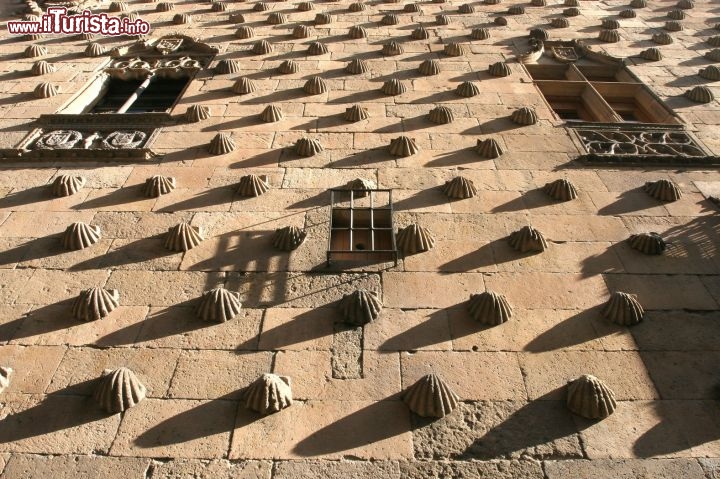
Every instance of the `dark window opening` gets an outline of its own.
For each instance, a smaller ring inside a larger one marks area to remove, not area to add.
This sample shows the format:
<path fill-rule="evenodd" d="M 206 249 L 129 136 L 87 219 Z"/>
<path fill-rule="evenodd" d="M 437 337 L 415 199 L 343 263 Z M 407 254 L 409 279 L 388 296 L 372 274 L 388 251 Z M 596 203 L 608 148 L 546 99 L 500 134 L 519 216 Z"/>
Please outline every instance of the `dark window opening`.
<path fill-rule="evenodd" d="M 180 96 L 188 83 L 189 78 L 174 79 L 153 77 L 148 85 L 131 104 L 128 109 L 119 113 L 131 113 L 164 112 L 169 110 Z M 117 113 L 142 85 L 145 80 L 125 80 L 110 78 L 107 91 L 93 107 L 90 113 Z"/>

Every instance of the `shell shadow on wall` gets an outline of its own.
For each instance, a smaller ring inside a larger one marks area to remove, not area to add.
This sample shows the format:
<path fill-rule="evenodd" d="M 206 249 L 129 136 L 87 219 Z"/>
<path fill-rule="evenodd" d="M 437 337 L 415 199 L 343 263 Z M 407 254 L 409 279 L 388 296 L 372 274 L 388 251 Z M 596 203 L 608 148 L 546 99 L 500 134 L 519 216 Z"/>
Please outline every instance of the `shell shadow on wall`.
<path fill-rule="evenodd" d="M 644 233 L 631 235 L 628 240 L 629 243 L 632 248 L 648 255 L 661 255 L 666 248 L 666 243 L 658 233 L 651 232 L 649 233 Z"/>
<path fill-rule="evenodd" d="M 296 226 L 288 226 L 274 230 L 275 231 L 272 238 L 272 245 L 277 249 L 283 251 L 292 251 L 298 248 L 303 243 L 306 238 L 307 234 L 304 230 Z"/>
<path fill-rule="evenodd" d="M 499 325 L 509 320 L 512 316 L 513 310 L 503 295 L 490 291 L 471 295 L 467 308 L 470 314 L 476 321 L 489 325 Z"/>
<path fill-rule="evenodd" d="M 343 322 L 356 326 L 363 326 L 378 318 L 383 306 L 381 301 L 377 293 L 363 289 L 359 289 L 351 293 L 344 295 L 340 302 L 338 307 L 343 316 Z"/>
<path fill-rule="evenodd" d="M 90 226 L 83 222 L 76 222 L 67 227 L 63 235 L 62 240 L 63 247 L 68 250 L 81 250 L 98 242 L 101 238 L 100 226 Z"/>
<path fill-rule="evenodd" d="M 522 253 L 531 252 L 541 252 L 548 248 L 547 243 L 543 235 L 539 231 L 528 225 L 521 228 L 521 229 L 511 233 L 508 240 L 511 247 Z"/>
<path fill-rule="evenodd" d="M 242 306 L 239 293 L 229 291 L 221 287 L 219 287 L 203 293 L 195 314 L 204 321 L 225 322 L 235 317 L 240 311 Z"/>
<path fill-rule="evenodd" d="M 682 196 L 682 192 L 676 184 L 671 181 L 665 179 L 661 179 L 653 182 L 648 182 L 643 186 L 643 190 L 649 195 L 654 198 L 661 201 L 671 202 L 679 200 Z"/>
<path fill-rule="evenodd" d="M 247 197 L 257 197 L 269 191 L 270 187 L 266 175 L 260 176 L 253 174 L 252 174 L 241 177 L 237 192 L 240 196 Z"/>
<path fill-rule="evenodd" d="M 102 319 L 108 315 L 119 306 L 119 294 L 118 290 L 106 290 L 100 287 L 96 287 L 83 290 L 74 301 L 72 307 L 72 315 L 77 319 L 87 322 Z"/>
<path fill-rule="evenodd" d="M 10 380 L 13 373 L 13 369 L 9 367 L 0 367 L 0 394 L 10 385 Z"/>
<path fill-rule="evenodd" d="M 146 179 L 146 182 L 144 186 L 144 193 L 146 197 L 156 198 L 169 193 L 175 189 L 176 185 L 176 180 L 172 177 L 167 177 L 160 175 L 155 175 L 150 178 Z"/>
<path fill-rule="evenodd" d="M 569 201 L 575 199 L 578 195 L 576 187 L 571 182 L 566 179 L 559 179 L 544 185 L 543 190 L 548 196 L 557 201 Z"/>
<path fill-rule="evenodd" d="M 458 176 L 448 181 L 442 186 L 443 193 L 450 198 L 457 199 L 465 199 L 473 197 L 477 195 L 477 190 L 472 181 L 462 176 Z"/>
<path fill-rule="evenodd" d="M 406 390 L 402 397 L 402 399 L 408 406 L 411 411 L 420 416 L 441 418 L 452 412 L 459 405 L 459 398 L 439 377 L 434 374 L 428 374 L 420 379 Z"/>
<path fill-rule="evenodd" d="M 398 250 L 407 255 L 428 251 L 434 247 L 435 241 L 433 236 L 429 230 L 415 223 L 413 223 L 398 231 L 396 238 L 396 242 Z"/>
<path fill-rule="evenodd" d="M 604 317 L 616 324 L 628 326 L 636 324 L 642 320 L 644 313 L 643 308 L 637 300 L 635 295 L 622 292 L 614 292 L 604 307 L 602 313 Z"/>
<path fill-rule="evenodd" d="M 61 175 L 54 180 L 52 187 L 52 194 L 57 197 L 64 197 L 72 195 L 78 192 L 86 184 L 86 180 L 83 176 Z"/>
<path fill-rule="evenodd" d="M 188 222 L 182 222 L 170 228 L 169 228 L 164 241 L 164 247 L 170 251 L 179 252 L 186 252 L 200 244 L 204 239 L 202 228 L 200 227 L 191 226 Z"/>
<path fill-rule="evenodd" d="M 243 396 L 243 400 L 247 408 L 266 415 L 278 412 L 292 405 L 293 401 L 290 379 L 289 377 L 266 373 L 261 376 L 248 387 Z"/>
<path fill-rule="evenodd" d="M 590 375 L 583 375 L 569 382 L 567 388 L 567 406 L 570 411 L 578 415 L 588 419 L 602 419 L 607 417 L 613 413 L 616 408 L 616 403 L 613 391 L 609 388 L 600 380 L 594 376 Z"/>
<path fill-rule="evenodd" d="M 133 371 L 125 367 L 122 367 L 114 370 L 108 369 L 104 370 L 95 389 L 93 396 L 94 400 L 104 409 L 111 414 L 120 413 L 136 405 L 146 397 L 146 387 L 142 384 Z"/>

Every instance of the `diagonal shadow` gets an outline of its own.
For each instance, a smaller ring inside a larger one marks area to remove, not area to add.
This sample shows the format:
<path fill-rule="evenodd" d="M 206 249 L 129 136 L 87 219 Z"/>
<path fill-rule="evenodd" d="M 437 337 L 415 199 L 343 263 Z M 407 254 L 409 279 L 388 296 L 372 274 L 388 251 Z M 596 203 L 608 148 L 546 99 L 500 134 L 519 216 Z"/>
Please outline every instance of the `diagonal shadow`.
<path fill-rule="evenodd" d="M 451 200 L 441 192 L 440 188 L 436 187 L 418 191 L 413 195 L 396 202 L 392 205 L 395 211 L 413 210 L 446 204 L 450 204 Z"/>
<path fill-rule="evenodd" d="M 99 268 L 115 268 L 131 264 L 140 263 L 178 254 L 178 252 L 170 251 L 163 246 L 165 234 L 159 234 L 146 238 L 142 238 L 109 251 L 100 258 L 95 258 L 73 265 L 69 270 L 81 270 Z"/>
<path fill-rule="evenodd" d="M 482 246 L 476 250 L 454 259 L 444 264 L 439 266 L 439 270 L 446 271 L 463 272 L 499 264 L 508 263 L 540 254 L 539 252 L 520 253 L 511 248 L 508 243 L 508 237 L 493 240 Z"/>
<path fill-rule="evenodd" d="M 12 248 L 0 252 L 0 266 L 7 266 L 12 264 L 41 259 L 69 252 L 61 247 L 60 235 L 54 234 L 39 238 L 30 239 Z M 47 247 L 39 247 L 41 246 L 49 246 Z"/>
<path fill-rule="evenodd" d="M 412 351 L 447 341 L 447 339 L 438 335 L 436 331 L 449 331 L 450 326 L 449 323 L 448 310 L 458 308 L 458 306 L 454 306 L 431 312 L 427 320 L 412 327 L 395 336 L 389 338 L 377 348 L 381 351 Z"/>
<path fill-rule="evenodd" d="M 598 210 L 598 215 L 607 216 L 618 215 L 640 211 L 645 209 L 664 205 L 664 203 L 658 200 L 653 199 L 643 191 L 642 187 L 632 189 L 622 192 L 617 200 L 610 204 L 603 207 Z"/>
<path fill-rule="evenodd" d="M 182 201 L 162 207 L 155 211 L 162 212 L 174 212 L 193 209 L 210 207 L 231 202 L 234 195 L 235 186 L 220 186 L 218 187 L 205 189 L 201 192 L 192 197 Z M 224 192 L 231 192 L 232 194 L 228 196 L 220 194 Z"/>
<path fill-rule="evenodd" d="M 24 339 L 66 329 L 70 329 L 84 324 L 86 324 L 72 317 L 72 304 L 75 299 L 65 299 L 30 311 L 21 317 L 7 323 L 0 324 L 0 341 L 6 341 Z"/>
<path fill-rule="evenodd" d="M 77 210 L 82 210 L 109 207 L 146 200 L 143 190 L 145 184 L 138 184 L 117 189 L 106 195 L 85 201 L 78 205 L 73 206 L 72 209 Z"/>
<path fill-rule="evenodd" d="M 523 349 L 526 351 L 538 353 L 552 351 L 578 345 L 626 330 L 607 321 L 607 327 L 602 327 L 603 331 L 598 332 L 593 323 L 595 318 L 600 318 L 600 307 L 595 307 L 587 310 L 581 311 L 557 324 L 548 330 L 540 334 L 531 340 Z"/>
<path fill-rule="evenodd" d="M 494 160 L 483 158 L 470 148 L 465 148 L 465 149 L 441 153 L 441 155 L 425 164 L 426 167 L 448 167 L 459 166 L 472 163 L 488 161 L 492 162 Z"/>
<path fill-rule="evenodd" d="M 0 199 L 0 209 L 13 209 L 22 206 L 46 201 L 50 201 L 56 197 L 51 193 L 51 188 L 47 185 L 41 185 L 13 192 Z"/>
<path fill-rule="evenodd" d="M 333 321 L 327 321 L 324 325 L 319 317 L 319 312 L 329 312 L 328 317 L 332 318 L 336 311 L 329 305 L 324 305 L 317 309 L 304 312 L 297 315 L 291 320 L 268 330 L 264 330 L 256 337 L 248 340 L 237 347 L 237 351 L 262 349 L 283 350 L 292 345 L 322 338 L 333 334 Z"/>

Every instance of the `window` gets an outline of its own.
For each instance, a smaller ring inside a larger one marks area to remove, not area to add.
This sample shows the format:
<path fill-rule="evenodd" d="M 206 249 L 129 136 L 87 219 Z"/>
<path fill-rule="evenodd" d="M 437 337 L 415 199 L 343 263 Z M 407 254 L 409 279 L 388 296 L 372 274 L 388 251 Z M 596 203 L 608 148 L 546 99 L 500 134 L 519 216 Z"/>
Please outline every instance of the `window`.
<path fill-rule="evenodd" d="M 158 78 L 153 75 L 144 80 L 128 80 L 113 78 L 109 78 L 106 91 L 91 108 L 89 113 L 131 113 L 164 112 L 170 110 L 189 82 L 189 78 L 174 79 L 170 78 Z"/>

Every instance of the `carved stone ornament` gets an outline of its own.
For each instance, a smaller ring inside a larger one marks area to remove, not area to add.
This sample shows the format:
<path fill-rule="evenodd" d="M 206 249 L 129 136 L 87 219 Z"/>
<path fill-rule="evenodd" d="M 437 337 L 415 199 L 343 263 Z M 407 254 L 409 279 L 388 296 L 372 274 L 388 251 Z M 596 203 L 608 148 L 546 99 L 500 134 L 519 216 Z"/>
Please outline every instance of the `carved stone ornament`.
<path fill-rule="evenodd" d="M 208 153 L 215 155 L 221 155 L 229 153 L 235 150 L 236 146 L 235 142 L 229 134 L 222 132 L 216 135 L 211 141 L 208 146 Z"/>
<path fill-rule="evenodd" d="M 649 233 L 644 233 L 631 235 L 628 240 L 629 243 L 632 248 L 648 255 L 661 255 L 666 248 L 666 243 L 658 233 L 651 232 Z"/>
<path fill-rule="evenodd" d="M 412 31 L 411 36 L 412 40 L 424 40 L 429 39 L 430 35 L 428 31 L 424 26 L 420 26 Z"/>
<path fill-rule="evenodd" d="M 129 6 L 126 2 L 120 1 L 114 1 L 109 4 L 108 8 L 108 12 L 125 12 L 129 11 Z"/>
<path fill-rule="evenodd" d="M 217 64 L 214 70 L 215 74 L 233 74 L 241 72 L 241 68 L 238 62 L 234 60 L 228 59 L 221 59 Z"/>
<path fill-rule="evenodd" d="M 327 54 L 329 51 L 327 47 L 324 43 L 320 42 L 313 42 L 309 45 L 308 50 L 308 54 L 311 55 L 316 55 L 314 56 L 320 55 Z"/>
<path fill-rule="evenodd" d="M 252 48 L 252 53 L 259 55 L 268 54 L 273 52 L 273 48 L 271 44 L 266 40 L 261 40 L 254 44 Z"/>
<path fill-rule="evenodd" d="M 401 157 L 407 157 L 415 154 L 420 151 L 420 150 L 415 141 L 415 140 L 406 136 L 401 136 L 397 138 L 392 139 L 389 147 L 389 151 L 391 155 Z"/>
<path fill-rule="evenodd" d="M 529 226 L 525 226 L 509 235 L 509 243 L 512 248 L 521 253 L 534 252 L 541 252 L 548 248 L 547 243 L 543 235 L 537 230 Z"/>
<path fill-rule="evenodd" d="M 100 378 L 93 394 L 93 399 L 106 411 L 111 414 L 120 413 L 136 405 L 146 397 L 146 387 L 142 384 L 133 371 L 125 367 L 122 367 L 114 370 L 108 369 L 104 370 Z"/>
<path fill-rule="evenodd" d="M 639 323 L 643 318 L 644 312 L 643 308 L 637 300 L 635 295 L 622 292 L 614 292 L 604 307 L 602 312 L 603 316 L 612 322 L 621 325 L 629 326 Z"/>
<path fill-rule="evenodd" d="M 462 14 L 468 14 L 475 13 L 475 9 L 473 5 L 471 4 L 463 4 L 458 8 L 458 12 Z"/>
<path fill-rule="evenodd" d="M 311 11 L 315 9 L 314 4 L 311 2 L 299 2 L 297 6 L 297 10 L 300 11 Z"/>
<path fill-rule="evenodd" d="M 506 18 L 502 16 L 499 16 L 495 18 L 493 22 L 495 25 L 502 26 L 507 26 L 508 22 L 507 18 Z"/>
<path fill-rule="evenodd" d="M 439 377 L 434 374 L 428 374 L 420 379 L 406 390 L 401 398 L 408 406 L 411 411 L 422 417 L 429 417 L 442 418 L 456 409 L 459 403 L 459 398 Z"/>
<path fill-rule="evenodd" d="M 441 15 L 436 15 L 436 23 L 439 25 L 448 25 L 452 22 L 449 16 L 445 14 L 439 14 Z"/>
<path fill-rule="evenodd" d="M 254 35 L 254 30 L 252 27 L 248 26 L 240 26 L 235 32 L 235 37 L 241 39 L 247 39 L 252 38 L 256 35 Z"/>
<path fill-rule="evenodd" d="M 251 384 L 245 392 L 243 396 L 243 400 L 246 408 L 253 410 L 261 414 L 266 415 L 278 412 L 291 406 L 293 402 L 290 379 L 289 377 L 272 374 L 264 374 Z"/>
<path fill-rule="evenodd" d="M 627 155 L 679 156 L 688 157 L 702 157 L 706 155 L 689 135 L 683 131 L 673 130 L 592 130 L 578 129 L 577 131 L 588 152 L 597 155 L 607 155 L 611 157 L 621 157 Z"/>
<path fill-rule="evenodd" d="M 550 38 L 550 33 L 546 29 L 540 28 L 534 28 L 529 31 L 529 38 L 532 39 L 542 41 L 548 41 Z"/>
<path fill-rule="evenodd" d="M 34 63 L 31 69 L 31 73 L 36 76 L 39 76 L 55 72 L 56 70 L 55 66 L 44 60 L 41 60 Z"/>
<path fill-rule="evenodd" d="M 544 192 L 553 199 L 559 201 L 569 201 L 577 198 L 577 189 L 571 182 L 566 179 L 560 179 L 547 183 L 543 188 Z"/>
<path fill-rule="evenodd" d="M 648 6 L 647 0 L 632 0 L 629 6 L 636 9 L 645 8 Z"/>
<path fill-rule="evenodd" d="M 303 243 L 306 238 L 307 234 L 304 230 L 296 226 L 288 226 L 274 230 L 275 231 L 272 238 L 272 243 L 273 247 L 279 250 L 288 252 L 296 249 Z"/>
<path fill-rule="evenodd" d="M 614 19 L 603 19 L 601 25 L 602 28 L 608 30 L 616 30 L 620 28 L 621 26 L 618 20 Z"/>
<path fill-rule="evenodd" d="M 306 38 L 310 37 L 311 33 L 311 28 L 305 25 L 297 25 L 293 30 L 293 37 L 298 39 L 302 38 Z"/>
<path fill-rule="evenodd" d="M 572 17 L 579 16 L 581 12 L 580 12 L 579 8 L 575 7 L 569 7 L 571 8 L 564 9 L 562 13 L 563 13 L 564 16 L 568 17 Z"/>
<path fill-rule="evenodd" d="M 473 28 L 470 35 L 473 40 L 485 40 L 490 38 L 491 34 L 490 35 L 490 30 L 487 28 Z"/>
<path fill-rule="evenodd" d="M 270 186 L 266 175 L 260 176 L 253 174 L 252 174 L 241 177 L 237 192 L 240 196 L 247 197 L 258 197 L 270 190 Z"/>
<path fill-rule="evenodd" d="M 100 287 L 96 287 L 79 292 L 79 296 L 74 300 L 72 307 L 72 316 L 77 319 L 87 322 L 101 319 L 107 316 L 119 306 L 119 294 L 118 290 L 106 290 Z"/>
<path fill-rule="evenodd" d="M 284 24 L 288 22 L 288 16 L 281 12 L 273 12 L 268 16 L 267 21 L 267 23 L 271 25 L 275 25 Z"/>
<path fill-rule="evenodd" d="M 458 86 L 455 91 L 458 96 L 465 97 L 472 97 L 478 95 L 480 91 L 479 87 L 473 82 L 469 81 L 465 81 Z"/>
<path fill-rule="evenodd" d="M 210 107 L 203 105 L 190 105 L 186 111 L 185 116 L 186 121 L 193 123 L 202 121 L 208 119 L 210 116 Z"/>
<path fill-rule="evenodd" d="M 681 31 L 685 28 L 683 26 L 680 22 L 673 20 L 666 22 L 663 28 L 668 31 L 672 32 L 676 32 Z"/>
<path fill-rule="evenodd" d="M 551 21 L 551 26 L 554 28 L 568 28 L 570 25 L 570 21 L 566 18 L 560 17 L 556 17 L 558 18 L 553 18 Z"/>
<path fill-rule="evenodd" d="M 318 25 L 323 25 L 332 23 L 332 15 L 325 13 L 317 13 L 315 19 L 315 24 Z"/>
<path fill-rule="evenodd" d="M 219 287 L 203 293 L 196 311 L 196 316 L 205 321 L 217 322 L 221 323 L 233 319 L 241 310 L 240 294 L 236 292 L 232 292 L 220 287 Z"/>
<path fill-rule="evenodd" d="M 132 149 L 140 147 L 145 141 L 147 137 L 147 134 L 141 131 L 133 130 L 135 131 L 115 131 L 105 136 L 102 142 L 102 147 L 106 149 Z"/>
<path fill-rule="evenodd" d="M 171 11 L 175 9 L 175 5 L 171 3 L 167 2 L 161 2 L 160 4 L 159 2 L 155 9 L 158 12 L 167 12 Z"/>
<path fill-rule="evenodd" d="M 321 94 L 328 91 L 328 87 L 325 81 L 321 77 L 317 76 L 313 76 L 307 81 L 303 87 L 304 92 L 311 95 Z"/>
<path fill-rule="evenodd" d="M 481 323 L 489 325 L 498 325 L 506 322 L 512 317 L 513 311 L 506 299 L 503 295 L 490 291 L 471 295 L 467 308 L 473 319 Z"/>
<path fill-rule="evenodd" d="M 400 22 L 399 16 L 395 14 L 388 14 L 384 16 L 383 16 L 381 20 L 381 24 L 389 26 L 399 24 Z"/>
<path fill-rule="evenodd" d="M 439 61 L 434 59 L 430 59 L 422 62 L 418 68 L 418 71 L 422 74 L 428 76 L 436 75 L 440 73 L 441 69 Z"/>
<path fill-rule="evenodd" d="M 355 122 L 361 121 L 366 119 L 370 116 L 367 108 L 359 105 L 353 105 L 352 107 L 346 108 L 345 112 L 343 115 L 343 117 L 346 121 Z"/>
<path fill-rule="evenodd" d="M 676 5 L 678 8 L 683 9 L 692 9 L 696 6 L 694 0 L 679 0 Z"/>
<path fill-rule="evenodd" d="M 255 3 L 253 7 L 253 11 L 258 12 L 270 11 L 271 7 L 268 3 L 264 2 L 257 2 L 259 3 Z"/>
<path fill-rule="evenodd" d="M 444 53 L 449 56 L 460 56 L 465 55 L 466 51 L 465 47 L 461 44 L 457 43 L 450 43 L 444 46 Z"/>
<path fill-rule="evenodd" d="M 616 403 L 613 391 L 609 388 L 600 380 L 594 376 L 590 375 L 583 375 L 569 382 L 567 388 L 567 399 L 566 403 L 569 410 L 578 415 L 588 419 L 604 419 L 613 413 L 616 408 Z"/>
<path fill-rule="evenodd" d="M 176 179 L 173 177 L 168 177 L 160 175 L 154 175 L 146 180 L 144 187 L 144 196 L 152 198 L 156 198 L 169 193 L 176 188 Z"/>
<path fill-rule="evenodd" d="M 696 86 L 691 89 L 686 91 L 684 94 L 685 97 L 690 100 L 697 103 L 708 103 L 713 102 L 715 98 L 713 92 L 708 87 L 704 86 Z"/>
<path fill-rule="evenodd" d="M 503 149 L 496 139 L 492 138 L 488 138 L 483 140 L 477 140 L 476 151 L 481 157 L 489 159 L 495 159 L 500 157 L 504 153 Z"/>
<path fill-rule="evenodd" d="M 643 186 L 643 190 L 652 197 L 660 201 L 671 202 L 677 201 L 682 197 L 682 193 L 678 186 L 670 180 L 662 179 L 652 182 L 648 182 Z"/>
<path fill-rule="evenodd" d="M 636 18 L 637 14 L 634 10 L 630 9 L 626 9 L 619 12 L 619 16 L 623 18 Z"/>
<path fill-rule="evenodd" d="M 401 44 L 395 41 L 391 41 L 383 45 L 381 53 L 386 56 L 394 56 L 403 54 L 404 50 Z"/>
<path fill-rule="evenodd" d="M 355 326 L 363 326 L 377 319 L 382 309 L 382 303 L 377 292 L 360 289 L 348 294 L 344 295 L 339 304 L 339 309 L 344 319 L 345 323 Z"/>
<path fill-rule="evenodd" d="M 307 138 L 300 138 L 295 145 L 295 153 L 300 156 L 305 157 L 310 157 L 322 152 L 324 150 L 322 146 L 318 140 Z"/>
<path fill-rule="evenodd" d="M 59 94 L 59 90 L 58 87 L 49 82 L 45 82 L 36 86 L 34 90 L 34 96 L 39 99 L 45 99 L 53 97 Z"/>
<path fill-rule="evenodd" d="M 520 5 L 514 5 L 510 7 L 509 7 L 507 11 L 508 14 L 513 15 L 520 15 L 525 14 L 525 10 L 524 6 Z"/>
<path fill-rule="evenodd" d="M 377 187 L 373 181 L 361 178 L 357 178 L 347 182 L 342 188 L 346 190 L 354 190 L 354 198 L 360 198 L 368 196 L 370 194 L 370 190 L 375 190 Z"/>
<path fill-rule="evenodd" d="M 260 116 L 261 120 L 267 123 L 277 122 L 283 119 L 284 117 L 281 107 L 276 105 L 268 105 L 263 111 Z"/>
<path fill-rule="evenodd" d="M 720 47 L 720 35 L 716 36 L 713 36 L 708 38 L 706 41 L 710 46 L 716 47 Z"/>
<path fill-rule="evenodd" d="M 404 83 L 395 78 L 385 81 L 380 91 L 386 95 L 396 96 L 404 93 L 408 90 Z"/>
<path fill-rule="evenodd" d="M 640 56 L 644 59 L 650 61 L 660 61 L 663 57 L 662 53 L 659 48 L 654 47 L 641 51 Z"/>
<path fill-rule="evenodd" d="M 351 26 L 348 32 L 348 36 L 352 39 L 356 39 L 367 38 L 367 30 L 362 26 L 358 25 L 355 25 Z"/>
<path fill-rule="evenodd" d="M 82 189 L 86 182 L 86 178 L 82 176 L 76 176 L 64 174 L 55 179 L 52 186 L 52 194 L 56 197 L 64 197 L 72 195 L 76 193 L 81 189 Z"/>
<path fill-rule="evenodd" d="M 9 367 L 0 367 L 0 394 L 9 387 L 11 378 L 13 374 L 13 369 Z"/>
<path fill-rule="evenodd" d="M 710 66 L 700 69 L 699 74 L 701 77 L 712 81 L 716 81 L 720 80 L 720 67 L 714 65 L 710 65 Z"/>
<path fill-rule="evenodd" d="M 211 3 L 211 11 L 217 13 L 225 12 L 228 8 L 227 4 L 226 4 L 222 2 L 216 1 Z"/>
<path fill-rule="evenodd" d="M 720 49 L 716 48 L 705 54 L 705 58 L 712 61 L 719 62 L 720 62 Z"/>
<path fill-rule="evenodd" d="M 454 115 L 452 111 L 448 107 L 442 106 L 438 106 L 430 111 L 428 118 L 432 122 L 438 124 L 448 124 L 454 121 Z"/>
<path fill-rule="evenodd" d="M 455 199 L 465 199 L 477 196 L 477 189 L 471 180 L 461 176 L 457 176 L 450 180 L 446 181 L 442 188 L 443 193 L 450 198 Z"/>
<path fill-rule="evenodd" d="M 101 239 L 99 226 L 90 226 L 83 222 L 76 222 L 67 227 L 62 237 L 62 243 L 64 248 L 68 250 L 81 250 L 96 243 Z"/>
<path fill-rule="evenodd" d="M 349 5 L 349 11 L 354 13 L 361 12 L 367 10 L 367 5 L 363 3 L 356 2 Z"/>
<path fill-rule="evenodd" d="M 420 5 L 416 3 L 409 3 L 411 4 L 407 4 L 403 7 L 403 11 L 406 13 L 422 13 L 422 10 Z"/>
<path fill-rule="evenodd" d="M 494 76 L 499 77 L 506 77 L 511 75 L 512 71 L 507 63 L 501 61 L 490 65 L 488 69 L 489 73 Z"/>
<path fill-rule="evenodd" d="M 177 13 L 179 14 L 174 15 L 173 20 L 172 20 L 175 25 L 185 25 L 192 24 L 193 22 L 193 17 L 189 14 L 181 13 Z"/>
<path fill-rule="evenodd" d="M 202 228 L 200 227 L 191 226 L 188 222 L 182 222 L 170 228 L 169 228 L 164 240 L 164 247 L 170 251 L 179 252 L 186 252 L 200 244 L 204 239 Z"/>
<path fill-rule="evenodd" d="M 652 41 L 658 44 L 665 45 L 672 44 L 674 41 L 672 37 L 668 33 L 664 32 L 660 32 L 655 34 L 652 36 Z"/>
<path fill-rule="evenodd" d="M 353 74 L 360 74 L 368 72 L 369 68 L 366 61 L 361 59 L 352 59 L 348 64 L 345 69 L 346 72 Z"/>
<path fill-rule="evenodd" d="M 239 95 L 252 93 L 256 91 L 257 87 L 255 83 L 252 79 L 246 77 L 242 77 L 238 79 L 233 83 L 232 90 L 234 93 Z"/>
<path fill-rule="evenodd" d="M 396 238 L 397 249 L 407 255 L 428 251 L 434 247 L 435 239 L 429 230 L 415 223 L 413 223 L 398 231 Z"/>
<path fill-rule="evenodd" d="M 533 125 L 538 122 L 538 118 L 536 113 L 534 109 L 530 107 L 522 107 L 511 114 L 511 120 L 515 123 L 521 125 Z"/>
<path fill-rule="evenodd" d="M 598 36 L 599 40 L 608 43 L 618 43 L 621 39 L 619 32 L 615 30 L 604 29 L 599 32 Z"/>
<path fill-rule="evenodd" d="M 296 62 L 292 60 L 285 60 L 280 64 L 278 68 L 278 72 L 282 74 L 292 74 L 300 72 L 300 65 Z"/>
<path fill-rule="evenodd" d="M 44 56 L 48 54 L 47 48 L 41 45 L 36 45 L 35 44 L 28 46 L 25 50 L 25 57 L 30 58 L 35 58 Z"/>

